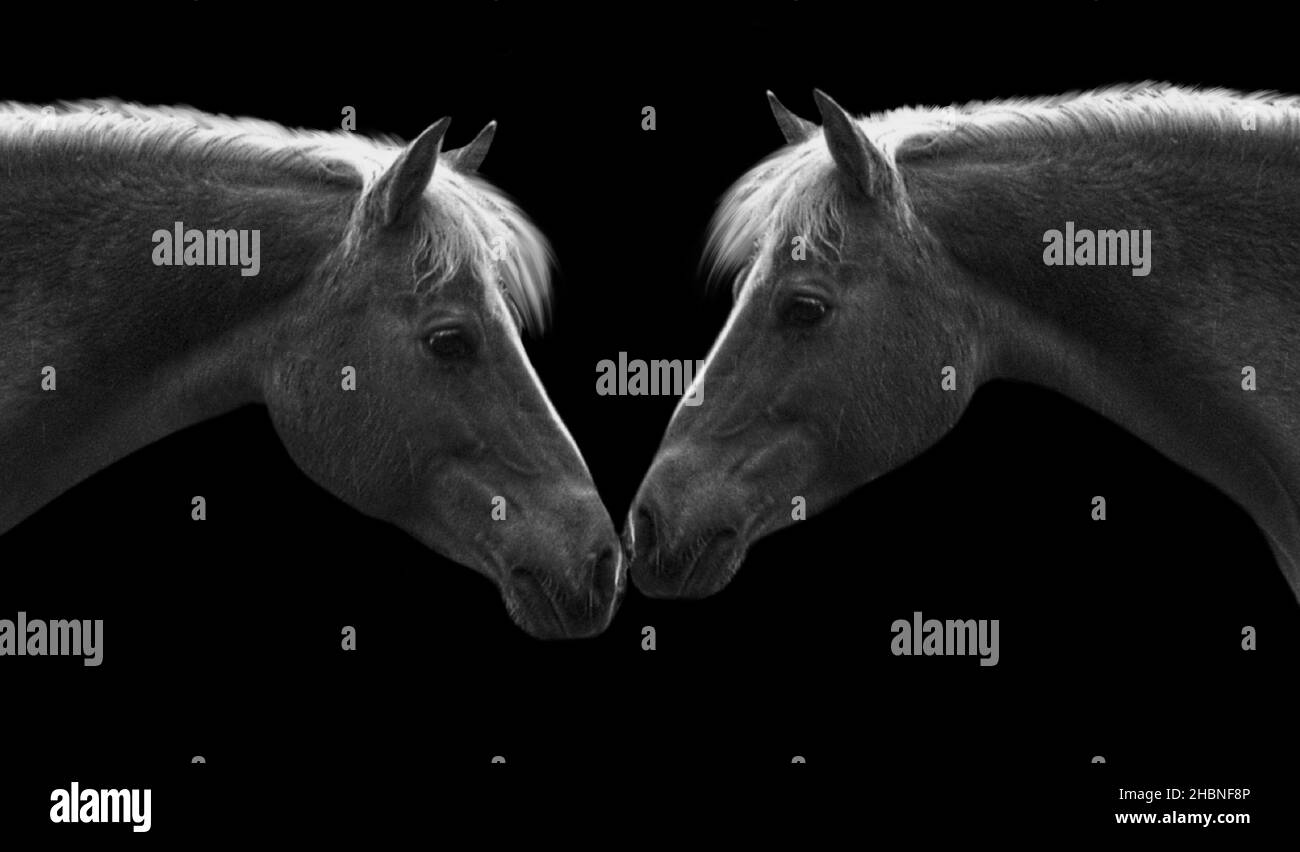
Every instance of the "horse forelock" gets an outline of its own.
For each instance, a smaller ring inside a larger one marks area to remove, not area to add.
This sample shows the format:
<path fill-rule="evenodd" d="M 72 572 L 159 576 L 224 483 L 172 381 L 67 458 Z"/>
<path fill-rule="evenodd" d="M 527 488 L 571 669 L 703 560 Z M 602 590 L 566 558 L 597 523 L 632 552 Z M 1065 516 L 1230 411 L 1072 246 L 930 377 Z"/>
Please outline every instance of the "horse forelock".
<path fill-rule="evenodd" d="M 848 199 L 844 185 L 835 175 L 836 167 L 819 127 L 801 142 L 783 148 L 746 173 L 725 194 L 713 218 L 705 255 L 710 281 L 715 283 L 746 267 L 755 254 L 770 249 L 776 240 L 790 241 L 801 236 L 808 250 L 837 258 L 843 246 Z M 893 154 L 901 143 L 923 132 L 934 132 L 947 126 L 944 119 L 919 110 L 908 110 L 856 120 L 893 169 Z"/>
<path fill-rule="evenodd" d="M 781 150 L 750 170 L 727 191 L 713 217 L 705 255 L 710 281 L 717 282 L 742 269 L 775 238 L 802 236 L 812 245 L 831 246 L 832 234 L 842 225 L 845 210 L 843 195 L 833 175 L 834 165 L 820 133 L 813 133 L 808 140 Z"/>
<path fill-rule="evenodd" d="M 436 170 L 426 195 L 430 202 L 425 205 L 417 224 L 418 232 L 413 271 L 417 292 L 428 292 L 466 267 L 472 269 L 486 285 L 500 287 L 523 329 L 543 331 L 549 319 L 552 254 L 547 240 L 510 199 L 483 180 L 439 166 Z"/>
<path fill-rule="evenodd" d="M 549 243 L 537 228 L 507 195 L 476 175 L 460 172 L 449 164 L 439 162 L 425 191 L 425 202 L 414 225 L 416 233 L 411 272 L 414 292 L 427 296 L 463 269 L 470 269 L 488 286 L 499 286 L 520 327 L 536 333 L 544 330 L 549 320 L 551 296 L 550 273 L 554 263 Z M 373 146 L 355 164 L 364 179 L 363 198 L 399 156 L 404 146 L 396 140 L 386 146 Z M 346 239 L 355 243 L 361 235 L 363 206 L 359 205 L 353 231 Z"/>

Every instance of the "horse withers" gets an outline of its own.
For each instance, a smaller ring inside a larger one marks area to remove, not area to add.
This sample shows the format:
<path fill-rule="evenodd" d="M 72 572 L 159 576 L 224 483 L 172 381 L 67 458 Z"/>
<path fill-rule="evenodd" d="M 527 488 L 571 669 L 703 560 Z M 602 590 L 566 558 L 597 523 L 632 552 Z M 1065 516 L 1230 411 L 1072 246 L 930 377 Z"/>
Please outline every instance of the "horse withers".
<path fill-rule="evenodd" d="M 544 239 L 509 200 L 475 175 L 496 125 L 458 151 L 441 152 L 448 120 L 437 121 L 407 147 L 349 134 L 291 131 L 266 122 L 109 102 L 38 109 L 13 104 L 0 110 L 0 533 L 91 473 L 169 433 L 247 403 L 264 403 L 289 454 L 307 475 L 358 510 L 399 525 L 435 551 L 478 570 L 499 585 L 514 621 L 538 637 L 580 637 L 602 632 L 613 616 L 625 577 L 616 533 L 577 447 L 552 406 L 522 348 L 520 328 L 541 328 L 548 312 L 550 255 Z"/>
<path fill-rule="evenodd" d="M 1061 392 L 1107 417 L 1226 492 L 1256 519 L 1290 585 L 1300 598 L 1300 358 L 1292 351 L 1300 336 L 1300 104 L 1292 98 L 1143 85 L 1076 96 L 894 112 L 857 120 L 819 91 L 820 128 L 768 98 L 789 145 L 742 177 L 726 195 L 714 220 L 709 247 L 715 274 L 736 272 L 736 303 L 697 380 L 708 386 L 703 406 L 678 405 L 623 528 L 635 585 L 653 597 L 701 597 L 727 585 L 753 541 L 816 511 L 919 454 L 955 425 L 978 386 L 997 377 L 1030 382 Z"/>

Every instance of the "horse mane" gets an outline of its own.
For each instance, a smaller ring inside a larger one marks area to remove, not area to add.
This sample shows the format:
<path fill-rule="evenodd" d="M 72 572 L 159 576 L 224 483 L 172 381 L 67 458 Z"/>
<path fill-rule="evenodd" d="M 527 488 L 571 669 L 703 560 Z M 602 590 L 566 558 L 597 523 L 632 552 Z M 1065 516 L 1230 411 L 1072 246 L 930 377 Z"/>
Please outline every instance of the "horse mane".
<path fill-rule="evenodd" d="M 1124 140 L 1148 142 L 1154 152 L 1173 149 L 1197 151 L 1246 137 L 1274 143 L 1279 151 L 1293 152 L 1300 140 L 1300 98 L 1267 91 L 1248 94 L 1221 88 L 1183 87 L 1165 83 L 1146 82 L 1052 96 L 981 101 L 946 107 L 904 108 L 857 118 L 858 125 L 897 170 L 910 163 L 928 162 L 973 151 L 1019 155 L 1047 144 L 1091 145 Z M 746 268 L 758 249 L 777 236 L 803 235 L 812 245 L 838 251 L 834 236 L 842 237 L 847 203 L 820 127 L 801 142 L 786 146 L 747 172 L 725 193 L 712 220 L 705 256 L 710 281 L 715 282 Z M 1251 118 L 1253 133 L 1243 133 L 1243 122 Z"/>
<path fill-rule="evenodd" d="M 149 106 L 109 99 L 65 102 L 47 107 L 0 101 L 0 158 L 22 151 L 54 156 L 33 161 L 53 168 L 88 155 L 106 156 L 157 171 L 189 164 L 269 169 L 279 175 L 320 185 L 331 185 L 364 194 L 401 152 L 405 144 L 397 137 L 294 129 L 260 119 L 211 114 L 186 106 Z M 416 289 L 429 289 L 427 282 L 445 281 L 467 264 L 489 281 L 497 280 L 522 327 L 540 331 L 547 323 L 551 296 L 549 274 L 553 257 L 545 238 L 506 195 L 477 176 L 459 171 L 445 158 L 435 170 L 425 196 L 430 200 L 419 219 L 413 274 Z"/>

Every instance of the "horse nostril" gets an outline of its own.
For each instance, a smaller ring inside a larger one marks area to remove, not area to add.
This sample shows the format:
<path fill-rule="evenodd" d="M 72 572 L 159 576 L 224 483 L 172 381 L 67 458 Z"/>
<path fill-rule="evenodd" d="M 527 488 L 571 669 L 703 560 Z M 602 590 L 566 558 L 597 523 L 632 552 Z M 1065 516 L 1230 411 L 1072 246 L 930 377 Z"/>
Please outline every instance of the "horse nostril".
<path fill-rule="evenodd" d="M 625 523 L 619 537 L 621 548 L 625 559 L 630 563 L 635 558 L 635 533 L 633 529 L 633 521 L 630 517 Z"/>
<path fill-rule="evenodd" d="M 620 555 L 618 548 L 610 545 L 601 550 L 591 563 L 590 587 L 599 601 L 608 601 L 614 596 L 617 590 L 617 574 L 619 565 Z"/>
<path fill-rule="evenodd" d="M 632 516 L 631 545 L 628 549 L 629 560 L 637 554 L 643 558 L 654 552 L 656 545 L 657 534 L 654 514 L 647 507 L 643 505 L 636 508 Z"/>

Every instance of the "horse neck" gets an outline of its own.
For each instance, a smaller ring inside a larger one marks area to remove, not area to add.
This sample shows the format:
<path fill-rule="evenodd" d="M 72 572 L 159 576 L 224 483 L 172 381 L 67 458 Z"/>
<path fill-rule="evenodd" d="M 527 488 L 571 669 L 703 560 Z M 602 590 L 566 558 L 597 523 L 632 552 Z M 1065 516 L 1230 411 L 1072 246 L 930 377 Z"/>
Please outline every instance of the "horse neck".
<path fill-rule="evenodd" d="M 11 203 L 0 209 L 0 326 L 9 345 L 0 340 L 0 365 L 13 382 L 0 388 L 0 478 L 11 486 L 0 499 L 0 532 L 82 478 L 162 436 L 261 398 L 259 377 L 273 327 L 303 295 L 304 283 L 342 233 L 353 197 L 342 190 L 314 188 L 254 166 L 143 162 L 90 156 L 51 170 L 10 150 L 0 174 L 0 193 Z M 241 276 L 239 266 L 154 265 L 152 235 L 181 221 L 185 228 L 260 230 L 260 270 L 256 276 Z M 55 390 L 41 389 L 43 367 L 55 368 Z"/>
<path fill-rule="evenodd" d="M 1300 220 L 1300 186 L 1295 185 L 1296 157 L 1275 139 L 1194 142 L 1185 138 L 1145 152 L 1132 141 L 1080 146 L 1058 155 L 967 161 L 959 169 L 916 175 L 922 217 L 970 275 L 986 362 L 980 365 L 982 378 L 1011 378 L 1049 387 L 1095 410 L 1225 491 L 1253 514 L 1300 597 L 1300 405 L 1300 357 L 1286 351 L 1300 333 L 1300 250 L 1290 232 Z M 1140 278 L 1123 266 L 1047 266 L 1043 260 L 1045 231 L 1065 228 L 1067 221 L 1082 229 L 1151 229 L 1150 274 Z M 1254 367 L 1258 390 L 1243 389 L 1244 367 Z M 1267 161 L 1283 164 L 1261 179 Z"/>

